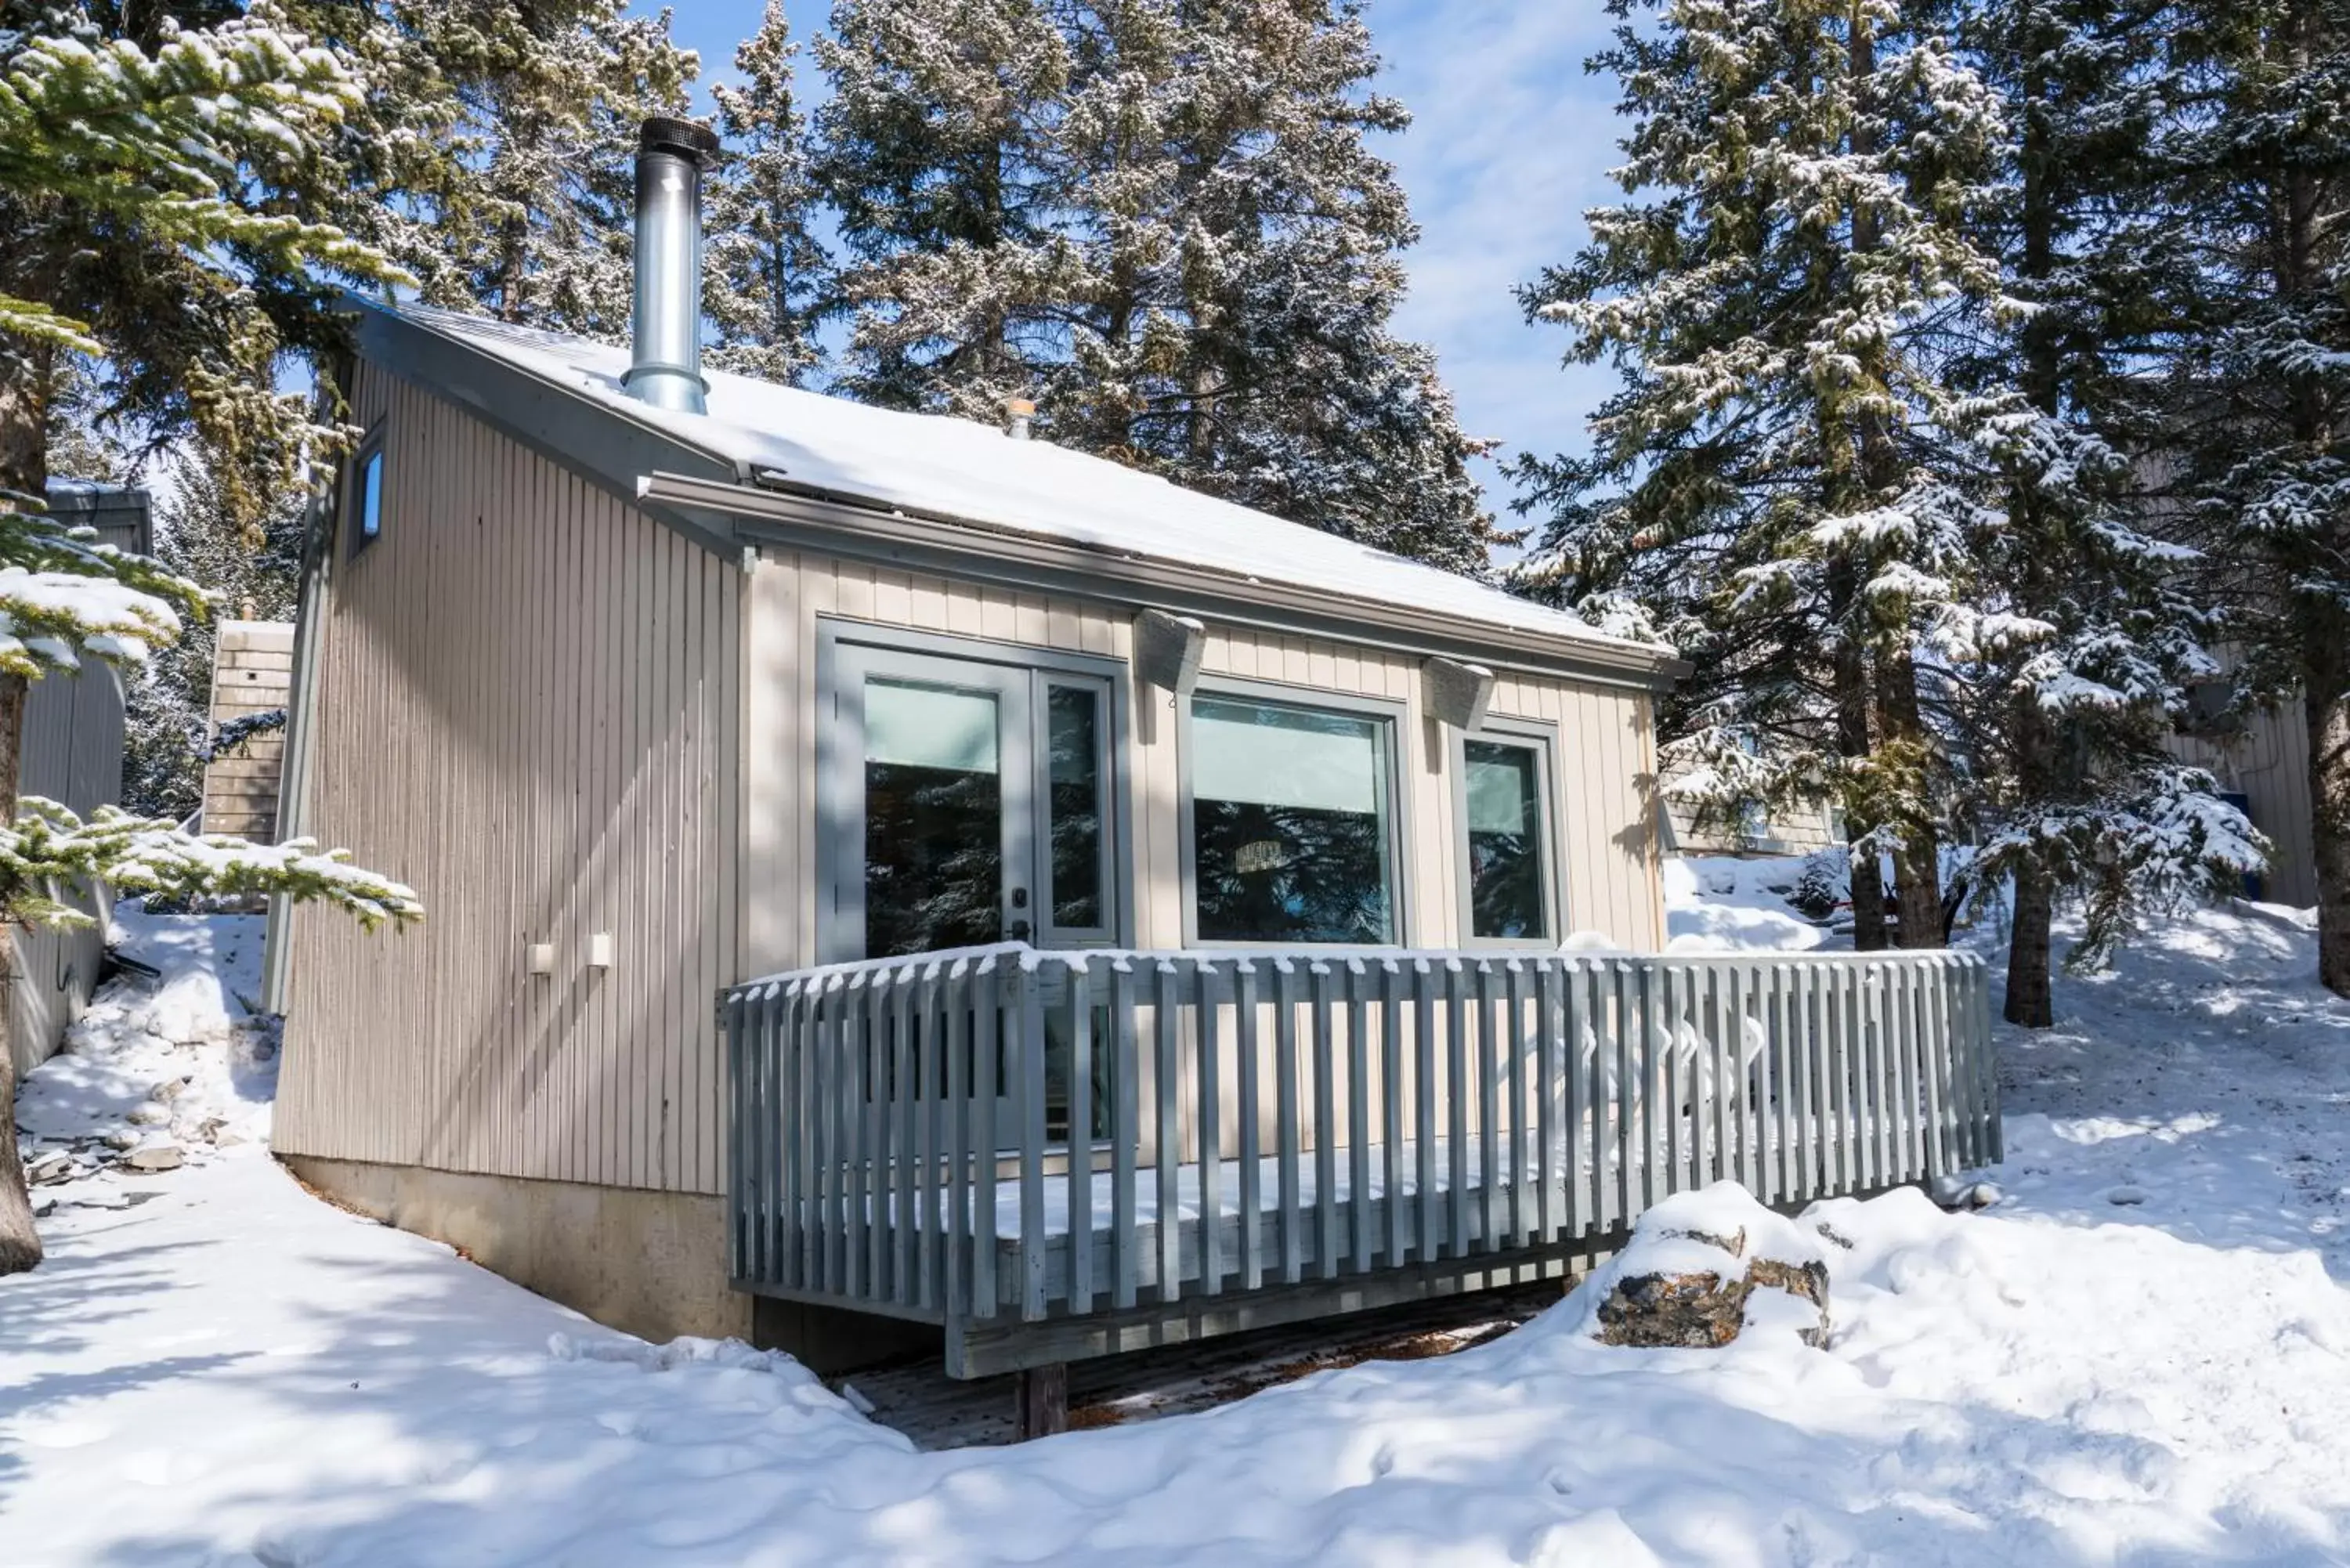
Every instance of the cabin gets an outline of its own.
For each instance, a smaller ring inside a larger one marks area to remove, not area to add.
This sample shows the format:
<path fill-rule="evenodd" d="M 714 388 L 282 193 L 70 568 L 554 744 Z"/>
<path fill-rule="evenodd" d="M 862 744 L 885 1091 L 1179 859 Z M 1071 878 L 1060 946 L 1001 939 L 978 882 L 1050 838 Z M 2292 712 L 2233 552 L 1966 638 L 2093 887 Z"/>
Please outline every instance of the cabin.
<path fill-rule="evenodd" d="M 1947 952 L 1805 960 L 1663 957 L 1652 702 L 1678 669 L 1669 649 L 1607 637 L 1558 611 L 1029 438 L 1024 430 L 882 410 L 700 368 L 698 127 L 653 121 L 639 158 L 636 341 L 620 348 L 419 307 L 353 301 L 348 418 L 365 432 L 316 515 L 297 625 L 281 821 L 418 888 L 424 925 L 370 937 L 329 914 L 274 910 L 268 996 L 286 1022 L 275 1147 L 307 1181 L 598 1318 L 648 1335 L 734 1334 L 792 1350 L 822 1371 L 920 1353 L 959 1377 L 1018 1370 L 1049 1430 L 1054 1373 L 1076 1358 L 1568 1272 L 1667 1191 L 1734 1174 L 1776 1202 L 1921 1179 L 1997 1158 L 1981 965 Z"/>

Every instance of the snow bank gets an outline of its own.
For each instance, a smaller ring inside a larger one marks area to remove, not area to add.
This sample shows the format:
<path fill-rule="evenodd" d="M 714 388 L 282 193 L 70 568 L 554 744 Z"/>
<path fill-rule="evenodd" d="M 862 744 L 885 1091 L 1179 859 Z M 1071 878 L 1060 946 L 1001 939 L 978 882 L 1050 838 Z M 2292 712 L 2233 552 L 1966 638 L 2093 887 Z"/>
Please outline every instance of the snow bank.
<path fill-rule="evenodd" d="M 1804 951 L 1825 946 L 1830 931 L 1804 916 L 1788 902 L 1804 862 L 1788 857 L 1673 857 L 1662 862 L 1670 952 L 1701 952 L 1762 950 Z"/>
<path fill-rule="evenodd" d="M 118 952 L 159 972 L 152 979 L 127 971 L 107 983 L 86 1012 L 68 1028 L 60 1053 L 26 1078 L 16 1110 L 24 1157 L 38 1185 L 93 1170 L 140 1150 L 177 1151 L 182 1158 L 204 1158 L 217 1148 L 266 1139 L 276 1076 L 277 1028 L 249 1005 L 258 993 L 264 921 L 259 916 L 152 916 L 128 903 L 118 908 L 111 940 Z"/>

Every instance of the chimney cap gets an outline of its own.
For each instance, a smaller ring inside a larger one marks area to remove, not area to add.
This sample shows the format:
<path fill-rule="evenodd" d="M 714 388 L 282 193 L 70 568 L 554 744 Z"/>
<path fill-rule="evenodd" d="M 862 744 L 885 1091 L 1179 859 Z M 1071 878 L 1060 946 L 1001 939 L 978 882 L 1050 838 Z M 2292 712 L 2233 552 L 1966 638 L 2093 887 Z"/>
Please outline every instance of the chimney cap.
<path fill-rule="evenodd" d="M 719 137 L 708 127 L 693 120 L 665 117 L 653 117 L 646 119 L 640 127 L 639 148 L 640 151 L 666 151 L 688 157 L 701 162 L 714 155 L 721 146 Z"/>
<path fill-rule="evenodd" d="M 1023 397 L 1011 397 L 1004 400 L 1003 407 L 1007 414 L 1014 417 L 1032 416 L 1036 412 L 1036 404 L 1033 400 Z"/>

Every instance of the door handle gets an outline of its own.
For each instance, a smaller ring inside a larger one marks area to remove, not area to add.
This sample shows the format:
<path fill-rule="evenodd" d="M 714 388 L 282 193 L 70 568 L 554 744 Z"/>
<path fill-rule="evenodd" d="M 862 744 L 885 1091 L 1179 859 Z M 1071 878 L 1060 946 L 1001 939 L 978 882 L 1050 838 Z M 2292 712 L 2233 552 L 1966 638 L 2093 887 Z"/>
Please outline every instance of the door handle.
<path fill-rule="evenodd" d="M 1024 919 L 1014 919 L 1006 927 L 1006 939 L 1014 941 L 1026 941 L 1030 940 L 1032 928 L 1030 921 Z"/>

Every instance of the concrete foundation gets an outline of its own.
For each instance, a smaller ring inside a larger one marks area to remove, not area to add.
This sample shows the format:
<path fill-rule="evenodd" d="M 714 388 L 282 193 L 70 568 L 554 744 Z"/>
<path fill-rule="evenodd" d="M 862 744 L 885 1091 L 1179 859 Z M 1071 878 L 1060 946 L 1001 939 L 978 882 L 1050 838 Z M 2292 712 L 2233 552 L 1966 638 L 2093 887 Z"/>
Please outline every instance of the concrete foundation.
<path fill-rule="evenodd" d="M 616 1328 L 659 1344 L 683 1335 L 753 1338 L 753 1298 L 729 1286 L 723 1199 L 715 1196 L 605 1187 L 286 1155 L 283 1162 L 300 1179 L 349 1207 L 398 1228 L 447 1242 L 486 1269 Z"/>
<path fill-rule="evenodd" d="M 934 1326 L 741 1293 L 729 1285 L 723 1198 L 455 1172 L 288 1154 L 279 1158 L 298 1178 L 341 1203 L 390 1225 L 445 1242 L 495 1273 L 616 1328 L 658 1344 L 683 1335 L 733 1338 L 787 1352 L 821 1375 L 851 1372 L 883 1364 L 944 1354 L 942 1332 Z"/>

